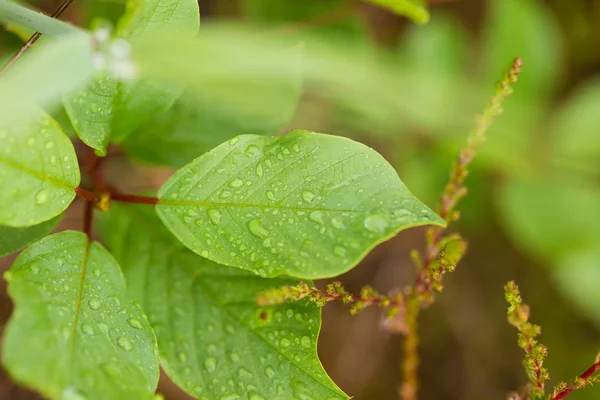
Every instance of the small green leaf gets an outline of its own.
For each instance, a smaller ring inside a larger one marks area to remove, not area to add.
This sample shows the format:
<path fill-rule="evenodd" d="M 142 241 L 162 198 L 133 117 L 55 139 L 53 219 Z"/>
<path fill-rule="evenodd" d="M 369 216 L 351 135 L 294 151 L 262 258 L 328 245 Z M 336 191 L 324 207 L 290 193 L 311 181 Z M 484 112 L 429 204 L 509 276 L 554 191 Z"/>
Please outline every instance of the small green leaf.
<path fill-rule="evenodd" d="M 425 5 L 423 0 L 365 0 L 368 2 L 384 8 L 397 14 L 405 16 L 410 18 L 417 23 L 422 24 L 429 22 L 430 16 Z"/>
<path fill-rule="evenodd" d="M 70 93 L 64 97 L 64 105 L 74 127 L 80 138 L 91 147 L 97 150 L 99 154 L 104 155 L 110 141 L 120 141 L 157 113 L 166 110 L 181 95 L 181 89 L 166 85 L 163 82 L 143 77 L 133 82 L 122 82 L 105 73 L 101 73 L 85 88 Z M 120 21 L 116 34 L 118 38 L 134 40 L 139 36 L 168 29 L 172 32 L 195 35 L 199 28 L 199 13 L 197 0 L 148 0 L 138 1 L 130 0 L 127 12 Z"/>
<path fill-rule="evenodd" d="M 216 262 L 249 270 L 264 276 L 288 275 L 308 279 L 335 276 L 352 268 L 372 248 L 405 228 L 429 224 L 443 225 L 443 221 L 409 192 L 390 165 L 375 151 L 361 144 L 345 138 L 302 131 L 295 131 L 281 137 L 267 137 L 252 135 L 239 136 L 221 145 L 179 170 L 160 190 L 157 211 L 163 221 L 175 236 L 196 253 Z"/>
<path fill-rule="evenodd" d="M 156 388 L 159 376 L 156 342 L 153 332 L 143 313 L 126 295 L 125 281 L 116 260 L 98 243 L 90 243 L 83 233 L 67 231 L 44 238 L 21 253 L 5 277 L 9 283 L 8 291 L 15 304 L 15 310 L 6 329 L 3 346 L 3 363 L 14 379 L 41 392 L 45 396 L 52 399 L 150 399 Z"/>
<path fill-rule="evenodd" d="M 0 257 L 8 255 L 24 248 L 36 241 L 46 236 L 55 229 L 62 217 L 61 215 L 40 224 L 25 228 L 16 228 L 4 226 L 0 226 Z"/>
<path fill-rule="evenodd" d="M 63 212 L 75 197 L 75 188 L 79 187 L 80 177 L 77 159 L 73 146 L 58 124 L 46 114 L 38 110 L 36 117 L 0 126 L 0 183 L 2 187 L 0 194 L 0 224 L 15 227 L 28 227 L 50 219 Z"/>
<path fill-rule="evenodd" d="M 260 291 L 296 282 L 288 278 L 267 279 L 236 269 L 216 264 L 200 257 L 188 250 L 170 235 L 151 211 L 144 207 L 118 205 L 107 215 L 102 227 L 110 247 L 123 265 L 130 295 L 142 303 L 157 334 L 162 364 L 165 371 L 179 386 L 194 397 L 202 399 L 348 399 L 325 374 L 316 354 L 316 343 L 320 325 L 320 309 L 308 301 L 304 301 L 265 308 L 257 308 L 256 297 Z M 231 381 L 233 385 L 222 385 Z"/>
<path fill-rule="evenodd" d="M 198 156 L 217 146 L 223 142 L 241 134 L 260 134 L 273 135 L 285 128 L 295 111 L 300 92 L 299 79 L 296 95 L 287 96 L 277 103 L 277 108 L 270 108 L 271 113 L 263 118 L 258 118 L 237 113 L 233 110 L 225 110 L 221 107 L 199 104 L 190 96 L 185 96 L 177 101 L 170 109 L 156 116 L 138 130 L 125 139 L 122 145 L 127 154 L 135 159 L 145 162 L 173 166 L 179 168 L 190 162 Z M 260 101 L 259 95 L 256 101 Z"/>

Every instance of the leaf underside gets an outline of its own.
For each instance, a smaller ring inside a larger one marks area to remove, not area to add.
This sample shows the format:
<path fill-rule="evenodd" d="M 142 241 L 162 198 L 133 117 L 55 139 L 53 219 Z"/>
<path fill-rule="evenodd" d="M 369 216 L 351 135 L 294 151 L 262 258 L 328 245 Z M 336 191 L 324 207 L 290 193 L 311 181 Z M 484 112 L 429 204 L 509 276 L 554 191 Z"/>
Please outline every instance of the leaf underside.
<path fill-rule="evenodd" d="M 109 246 L 123 266 L 131 296 L 141 302 L 158 337 L 162 365 L 169 376 L 186 392 L 200 399 L 348 399 L 324 373 L 316 353 L 316 344 L 320 323 L 320 309 L 307 301 L 264 308 L 256 307 L 256 296 L 261 291 L 295 282 L 288 278 L 266 279 L 238 269 L 222 266 L 202 258 L 188 250 L 165 230 L 151 211 L 142 206 L 118 205 L 107 215 L 102 227 Z"/>
<path fill-rule="evenodd" d="M 443 225 L 443 221 L 409 192 L 390 165 L 375 151 L 361 144 L 345 138 L 302 131 L 295 131 L 281 137 L 239 136 L 205 154 L 178 171 L 160 190 L 157 212 L 169 230 L 191 250 L 215 262 L 248 270 L 263 276 L 288 275 L 308 279 L 336 276 L 352 268 L 377 244 L 390 238 L 402 229 L 425 224 Z"/>
<path fill-rule="evenodd" d="M 6 329 L 3 344 L 3 363 L 13 378 L 52 399 L 150 399 L 155 391 L 159 375 L 156 342 L 152 330 L 140 308 L 127 298 L 124 278 L 115 259 L 98 243 L 90 243 L 82 232 L 64 231 L 47 237 L 32 245 L 19 256 L 5 277 L 9 283 L 8 291 L 15 304 L 15 310 Z"/>

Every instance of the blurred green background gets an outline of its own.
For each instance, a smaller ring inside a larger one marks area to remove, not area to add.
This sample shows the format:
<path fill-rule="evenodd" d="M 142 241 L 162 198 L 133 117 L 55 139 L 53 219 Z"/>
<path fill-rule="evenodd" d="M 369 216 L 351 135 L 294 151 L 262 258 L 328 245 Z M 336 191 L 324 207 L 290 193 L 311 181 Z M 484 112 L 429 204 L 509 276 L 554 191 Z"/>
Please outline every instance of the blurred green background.
<path fill-rule="evenodd" d="M 532 321 L 543 326 L 541 341 L 550 347 L 547 362 L 553 384 L 582 373 L 600 350 L 600 2 L 592 0 L 430 0 L 431 22 L 421 26 L 373 6 L 348 0 L 200 0 L 202 25 L 257 22 L 262 36 L 299 43 L 309 60 L 330 59 L 352 68 L 353 63 L 369 63 L 352 76 L 362 82 L 331 83 L 304 82 L 298 104 L 263 103 L 258 92 L 238 92 L 241 103 L 215 105 L 186 94 L 172 110 L 155 118 L 119 146 L 110 169 L 112 176 L 129 176 L 129 182 L 120 181 L 124 188 L 146 189 L 155 187 L 169 174 L 163 169 L 138 167 L 126 161 L 125 155 L 145 163 L 176 168 L 231 136 L 263 130 L 267 133 L 299 128 L 351 137 L 377 149 L 396 167 L 401 178 L 416 196 L 434 206 L 446 181 L 450 167 L 477 114 L 494 91 L 494 84 L 516 55 L 523 58 L 523 72 L 503 115 L 490 129 L 489 140 L 475 162 L 468 182 L 469 196 L 460 207 L 462 219 L 456 227 L 470 242 L 470 251 L 455 273 L 445 278 L 446 289 L 421 317 L 421 399 L 504 399 L 509 391 L 520 388 L 526 381 L 521 365 L 522 354 L 516 345 L 516 332 L 506 323 L 503 284 L 515 278 L 532 310 Z M 352 317 L 340 304 L 325 306 L 319 353 L 327 372 L 354 399 L 395 399 L 400 382 L 401 337 L 381 329 L 381 312 L 373 308 Z M 407 251 L 423 245 L 423 230 L 413 229 L 376 248 L 356 269 L 340 278 L 349 289 L 356 292 L 367 283 L 384 292 L 409 285 L 415 275 Z M 62 18 L 87 27 L 98 17 L 114 23 L 124 10 L 123 0 L 77 0 Z M 14 385 L 3 373 L 0 383 L 0 399 L 29 399 L 37 396 Z M 23 42 L 14 32 L 0 32 L 0 60 L 4 63 Z M 271 107 L 275 117 L 269 125 L 247 116 L 241 106 L 257 100 L 257 107 Z M 600 399 L 600 388 L 587 388 L 568 397 L 575 399 Z M 160 389 L 170 399 L 186 398 L 165 380 Z M 49 13 L 60 3 L 52 0 L 31 2 L 36 7 Z M 4 290 L 0 304 L 4 323 L 11 309 Z M 78 226 L 78 214 L 68 215 L 60 229 Z M 68 121 L 58 110 L 56 116 L 68 131 Z M 161 144 L 162 154 L 151 153 L 158 140 Z M 0 260 L 5 269 L 13 258 Z"/>

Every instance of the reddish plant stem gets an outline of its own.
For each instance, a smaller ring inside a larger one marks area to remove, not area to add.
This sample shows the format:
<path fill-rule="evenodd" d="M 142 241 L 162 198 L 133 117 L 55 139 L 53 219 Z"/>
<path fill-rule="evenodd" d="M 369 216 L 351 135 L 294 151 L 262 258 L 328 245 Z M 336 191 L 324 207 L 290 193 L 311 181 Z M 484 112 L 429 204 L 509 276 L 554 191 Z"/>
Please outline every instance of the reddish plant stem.
<path fill-rule="evenodd" d="M 589 368 L 585 372 L 579 376 L 579 378 L 586 381 L 595 374 L 600 371 L 600 360 L 598 360 Z M 568 387 L 562 391 L 552 397 L 551 400 L 559 400 L 565 397 L 574 390 L 579 389 L 579 387 L 574 384 Z"/>
<path fill-rule="evenodd" d="M 75 189 L 76 195 L 86 200 L 91 202 L 95 201 L 99 199 L 99 196 L 95 193 L 91 192 L 80 187 L 76 188 Z"/>
<path fill-rule="evenodd" d="M 87 236 L 91 242 L 92 231 L 93 219 L 94 205 L 94 201 L 87 200 L 85 203 L 84 213 L 83 226 L 83 231 Z"/>
<path fill-rule="evenodd" d="M 158 198 L 154 197 L 142 196 L 126 194 L 116 193 L 109 193 L 111 200 L 129 203 L 144 204 L 148 204 L 153 205 L 158 204 L 159 200 Z"/>
<path fill-rule="evenodd" d="M 2 69 L 0 69 L 0 75 L 4 72 L 20 58 L 39 38 L 42 34 L 39 32 L 35 32 L 21 48 L 16 52 Z M 51 16 L 52 18 L 56 18 L 60 16 L 69 6 L 74 0 L 65 0 L 59 7 Z"/>

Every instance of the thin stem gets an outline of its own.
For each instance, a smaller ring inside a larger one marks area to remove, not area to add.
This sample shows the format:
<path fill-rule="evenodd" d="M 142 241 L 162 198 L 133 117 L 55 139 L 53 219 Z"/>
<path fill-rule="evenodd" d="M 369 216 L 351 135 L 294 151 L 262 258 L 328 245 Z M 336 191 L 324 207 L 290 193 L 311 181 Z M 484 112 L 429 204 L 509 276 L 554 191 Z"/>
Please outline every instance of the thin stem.
<path fill-rule="evenodd" d="M 2 69 L 0 69 L 0 74 L 1 74 L 17 61 L 41 36 L 41 32 L 35 32 L 21 48 L 16 52 Z M 60 16 L 69 6 L 74 0 L 65 0 L 59 7 L 51 16 L 52 18 L 56 18 Z"/>
<path fill-rule="evenodd" d="M 600 360 L 598 360 L 582 374 L 578 377 L 580 381 L 586 382 L 595 374 L 600 371 Z M 572 384 L 562 391 L 554 395 L 550 400 L 559 400 L 564 398 L 570 393 L 575 390 L 582 387 L 576 384 Z"/>
<path fill-rule="evenodd" d="M 75 189 L 76 195 L 86 200 L 87 201 L 91 201 L 91 202 L 95 201 L 99 199 L 99 196 L 95 193 L 91 192 L 80 187 L 76 188 Z"/>
<path fill-rule="evenodd" d="M 145 204 L 149 204 L 154 205 L 159 203 L 159 199 L 155 197 L 144 196 L 116 193 L 110 193 L 110 199 L 116 201 L 128 203 Z"/>
<path fill-rule="evenodd" d="M 83 226 L 83 231 L 87 236 L 89 241 L 91 241 L 92 229 L 93 221 L 94 205 L 94 201 L 87 200 L 85 203 L 84 213 Z"/>

